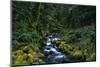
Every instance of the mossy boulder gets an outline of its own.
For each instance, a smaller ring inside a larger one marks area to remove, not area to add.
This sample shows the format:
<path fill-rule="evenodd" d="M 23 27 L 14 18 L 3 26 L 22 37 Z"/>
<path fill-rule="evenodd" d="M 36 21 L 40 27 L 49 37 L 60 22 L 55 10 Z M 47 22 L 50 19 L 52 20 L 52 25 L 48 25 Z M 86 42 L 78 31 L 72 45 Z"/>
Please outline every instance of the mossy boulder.
<path fill-rule="evenodd" d="M 83 52 L 80 50 L 75 50 L 74 52 L 73 50 L 72 56 L 76 58 L 82 58 L 83 56 Z"/>
<path fill-rule="evenodd" d="M 70 46 L 70 45 L 65 43 L 65 42 L 62 41 L 60 45 L 59 44 L 59 48 L 63 50 L 65 52 L 70 52 L 71 49 L 72 51 L 72 46 Z"/>

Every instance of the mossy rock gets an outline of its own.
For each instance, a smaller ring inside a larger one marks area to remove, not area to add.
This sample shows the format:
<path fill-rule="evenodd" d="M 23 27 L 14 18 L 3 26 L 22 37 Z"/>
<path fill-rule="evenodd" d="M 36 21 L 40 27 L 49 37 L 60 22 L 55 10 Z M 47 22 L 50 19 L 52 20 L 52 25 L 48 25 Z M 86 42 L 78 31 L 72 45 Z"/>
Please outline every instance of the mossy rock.
<path fill-rule="evenodd" d="M 61 42 L 61 45 L 60 43 L 59 48 L 65 51 L 65 52 L 69 52 L 72 48 L 72 46 L 69 46 L 71 45 L 64 43 L 66 42 Z"/>
<path fill-rule="evenodd" d="M 45 57 L 46 56 L 42 53 L 39 53 L 40 58 L 41 57 Z"/>
<path fill-rule="evenodd" d="M 94 52 L 91 56 L 91 60 L 94 61 L 96 60 L 96 54 Z"/>
<path fill-rule="evenodd" d="M 72 55 L 73 57 L 77 58 L 81 58 L 83 56 L 83 52 L 81 50 L 77 50 L 73 52 Z"/>
<path fill-rule="evenodd" d="M 60 45 L 61 43 L 61 41 L 59 40 L 53 42 L 57 44 L 55 45 Z"/>
<path fill-rule="evenodd" d="M 14 60 L 14 65 L 22 65 L 26 63 L 26 61 L 25 61 L 23 56 L 22 55 L 18 55 L 20 56 L 17 56 L 15 62 Z"/>
<path fill-rule="evenodd" d="M 28 60 L 27 58 L 28 63 L 32 63 L 33 61 L 34 56 L 32 54 L 28 54 Z"/>
<path fill-rule="evenodd" d="M 97 54 L 93 53 L 85 60 L 88 61 L 95 61 L 96 59 L 96 55 Z"/>

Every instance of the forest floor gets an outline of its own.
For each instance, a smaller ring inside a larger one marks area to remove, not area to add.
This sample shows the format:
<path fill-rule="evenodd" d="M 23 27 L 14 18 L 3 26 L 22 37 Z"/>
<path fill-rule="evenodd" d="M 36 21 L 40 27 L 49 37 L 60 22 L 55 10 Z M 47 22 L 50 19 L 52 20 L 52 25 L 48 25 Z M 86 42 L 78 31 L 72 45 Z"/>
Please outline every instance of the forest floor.
<path fill-rule="evenodd" d="M 75 62 L 93 61 L 97 60 L 96 59 L 96 41 L 95 36 L 96 38 L 95 33 L 96 35 L 95 28 L 94 26 L 85 26 L 85 27 L 74 29 L 68 28 L 70 29 L 65 29 L 59 33 L 60 35 L 60 39 L 61 40 L 57 41 L 56 42 L 57 45 L 67 57 L 64 62 L 64 63 Z M 12 47 L 13 48 L 12 51 L 12 64 L 15 65 L 22 65 L 37 64 L 49 64 L 45 62 L 44 57 L 45 59 L 45 55 L 41 49 L 39 49 L 43 47 L 42 41 L 44 41 L 40 39 L 44 39 L 38 34 L 36 33 L 38 32 L 26 32 L 22 33 L 16 32 L 11 36 L 13 36 Z"/>

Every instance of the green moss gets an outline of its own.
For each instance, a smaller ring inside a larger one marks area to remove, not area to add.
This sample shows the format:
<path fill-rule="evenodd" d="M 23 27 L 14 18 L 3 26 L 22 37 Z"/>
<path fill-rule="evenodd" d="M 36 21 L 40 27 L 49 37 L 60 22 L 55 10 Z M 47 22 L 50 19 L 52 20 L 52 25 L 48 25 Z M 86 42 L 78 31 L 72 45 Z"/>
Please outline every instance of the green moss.
<path fill-rule="evenodd" d="M 25 49 L 29 49 L 28 50 L 27 54 L 26 52 L 23 52 L 23 49 L 16 50 L 12 52 L 12 56 L 14 57 L 13 64 L 14 65 L 19 65 L 32 64 L 33 63 L 38 64 L 42 63 L 42 61 L 44 60 L 40 59 L 44 57 L 44 54 L 40 52 L 42 51 L 39 50 L 39 48 L 35 48 L 34 46 L 34 48 L 30 46 L 25 46 L 22 48 L 28 47 Z M 37 58 L 37 59 L 36 60 L 36 58 Z"/>
<path fill-rule="evenodd" d="M 73 52 L 72 55 L 73 56 L 76 58 L 79 58 L 83 56 L 83 54 L 81 50 L 77 50 Z"/>
<path fill-rule="evenodd" d="M 67 44 L 63 41 L 62 41 L 59 46 L 59 48 L 63 50 L 65 52 L 66 52 L 70 53 L 70 49 L 71 51 L 73 49 L 71 45 L 69 44 Z"/>
<path fill-rule="evenodd" d="M 97 54 L 93 53 L 85 60 L 90 61 L 95 61 L 96 59 L 96 55 Z"/>
<path fill-rule="evenodd" d="M 26 61 L 25 61 L 23 56 L 21 55 L 20 55 L 16 57 L 16 61 L 13 63 L 16 65 L 21 65 L 26 63 Z"/>

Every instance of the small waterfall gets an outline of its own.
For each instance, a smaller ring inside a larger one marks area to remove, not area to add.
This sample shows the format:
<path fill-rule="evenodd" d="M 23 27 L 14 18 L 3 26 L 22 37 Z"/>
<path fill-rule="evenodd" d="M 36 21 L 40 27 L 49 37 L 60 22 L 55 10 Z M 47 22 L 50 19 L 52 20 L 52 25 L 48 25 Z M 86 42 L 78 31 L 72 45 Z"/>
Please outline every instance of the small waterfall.
<path fill-rule="evenodd" d="M 52 43 L 55 41 L 59 40 L 59 36 L 58 33 L 52 32 L 54 33 L 52 33 L 47 36 L 45 41 L 44 42 L 45 47 L 44 45 L 43 50 L 46 54 L 46 55 L 45 59 L 47 63 L 62 63 L 63 62 L 65 57 L 66 57 L 59 49 L 56 45 L 57 44 Z"/>

